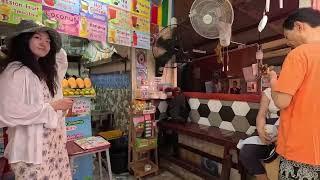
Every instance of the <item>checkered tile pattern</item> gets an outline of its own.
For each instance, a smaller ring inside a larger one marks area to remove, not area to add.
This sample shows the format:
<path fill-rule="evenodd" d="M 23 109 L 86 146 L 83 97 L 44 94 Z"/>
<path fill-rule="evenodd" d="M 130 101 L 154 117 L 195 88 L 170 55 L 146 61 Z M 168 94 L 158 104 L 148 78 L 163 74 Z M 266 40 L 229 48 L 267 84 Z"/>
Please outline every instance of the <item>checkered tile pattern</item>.
<path fill-rule="evenodd" d="M 193 98 L 189 98 L 188 102 L 191 108 L 189 116 L 190 120 L 197 123 L 204 125 L 213 126 L 228 130 L 235 131 L 243 132 L 249 135 L 255 131 L 256 127 L 255 123 L 258 112 L 259 107 L 259 103 L 252 103 L 240 101 L 232 101 L 210 100 L 201 99 Z"/>

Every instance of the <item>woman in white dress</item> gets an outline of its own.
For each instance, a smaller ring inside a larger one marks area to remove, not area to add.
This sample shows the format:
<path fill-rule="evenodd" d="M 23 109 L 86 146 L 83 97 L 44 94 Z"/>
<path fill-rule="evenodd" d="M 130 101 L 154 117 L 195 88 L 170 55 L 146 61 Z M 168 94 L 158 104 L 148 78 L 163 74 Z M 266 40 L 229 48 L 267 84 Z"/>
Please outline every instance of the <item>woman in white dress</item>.
<path fill-rule="evenodd" d="M 260 103 L 260 108 L 256 120 L 257 133 L 254 133 L 252 137 L 248 138 L 245 140 L 239 142 L 238 146 L 241 150 L 240 151 L 240 155 L 239 159 L 250 175 L 255 175 L 257 180 L 267 180 L 268 178 L 264 167 L 262 163 L 263 159 L 266 161 L 275 158 L 275 145 L 277 130 L 276 126 L 279 122 L 279 109 L 275 105 L 271 97 L 271 90 L 272 89 L 268 88 L 263 91 Z"/>

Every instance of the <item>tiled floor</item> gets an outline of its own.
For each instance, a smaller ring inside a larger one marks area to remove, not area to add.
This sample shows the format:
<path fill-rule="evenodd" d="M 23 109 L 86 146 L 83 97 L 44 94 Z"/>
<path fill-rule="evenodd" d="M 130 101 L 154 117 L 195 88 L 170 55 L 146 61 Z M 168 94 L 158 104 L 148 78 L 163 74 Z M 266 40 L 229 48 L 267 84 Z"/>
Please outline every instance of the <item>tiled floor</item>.
<path fill-rule="evenodd" d="M 147 180 L 182 180 L 182 179 L 168 171 L 160 169 L 160 171 L 158 175 L 156 176 L 148 176 L 142 179 Z M 134 177 L 128 173 L 124 173 L 122 174 L 117 174 L 119 175 L 113 174 L 113 180 L 134 180 Z M 95 167 L 98 167 L 94 169 L 94 179 L 92 180 L 100 180 L 98 164 L 96 163 L 95 162 Z M 107 172 L 104 168 L 103 170 L 103 180 L 107 180 L 108 178 Z"/>

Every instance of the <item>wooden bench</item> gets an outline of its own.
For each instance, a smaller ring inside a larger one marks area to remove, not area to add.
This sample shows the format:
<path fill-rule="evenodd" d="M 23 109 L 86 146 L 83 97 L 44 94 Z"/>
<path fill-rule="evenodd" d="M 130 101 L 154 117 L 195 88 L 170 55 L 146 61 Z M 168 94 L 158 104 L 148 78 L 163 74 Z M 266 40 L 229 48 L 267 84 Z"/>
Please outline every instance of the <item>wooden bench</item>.
<path fill-rule="evenodd" d="M 246 174 L 244 169 L 240 163 L 234 163 L 232 160 L 232 154 L 230 154 L 230 150 L 235 150 L 239 155 L 239 151 L 236 146 L 240 139 L 244 139 L 248 137 L 245 133 L 237 132 L 230 131 L 211 126 L 205 126 L 194 123 L 186 123 L 186 124 L 161 121 L 163 122 L 159 122 L 159 128 L 160 132 L 164 132 L 168 130 L 171 130 L 179 134 L 182 134 L 222 146 L 223 148 L 223 157 L 218 157 L 190 146 L 178 142 L 178 148 L 182 148 L 199 155 L 216 161 L 222 164 L 222 171 L 220 177 L 202 177 L 205 179 L 214 179 L 229 180 L 231 168 L 238 169 L 241 176 L 241 180 L 246 180 Z M 191 168 L 189 163 L 182 163 L 178 158 L 171 157 L 171 159 L 177 162 L 177 164 L 186 169 L 191 169 L 196 171 L 193 172 L 201 176 L 201 174 L 197 168 Z"/>

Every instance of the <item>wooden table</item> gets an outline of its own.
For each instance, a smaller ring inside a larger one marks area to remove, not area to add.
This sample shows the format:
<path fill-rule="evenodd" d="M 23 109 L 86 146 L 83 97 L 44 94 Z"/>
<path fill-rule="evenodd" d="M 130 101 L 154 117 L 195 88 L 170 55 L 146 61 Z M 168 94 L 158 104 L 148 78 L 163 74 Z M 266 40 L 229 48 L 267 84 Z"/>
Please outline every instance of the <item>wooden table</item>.
<path fill-rule="evenodd" d="M 96 148 L 91 149 L 89 150 L 85 150 L 80 147 L 73 141 L 68 141 L 67 144 L 67 149 L 70 160 L 70 166 L 73 173 L 73 163 L 75 158 L 78 157 L 82 156 L 95 154 L 98 153 L 99 166 L 100 180 L 103 180 L 102 169 L 102 163 L 101 152 L 106 152 L 107 166 L 109 177 L 109 179 L 112 180 L 112 175 L 110 159 L 109 153 L 109 149 L 111 145 L 112 144 L 106 145 L 108 146 L 103 146 Z"/>

